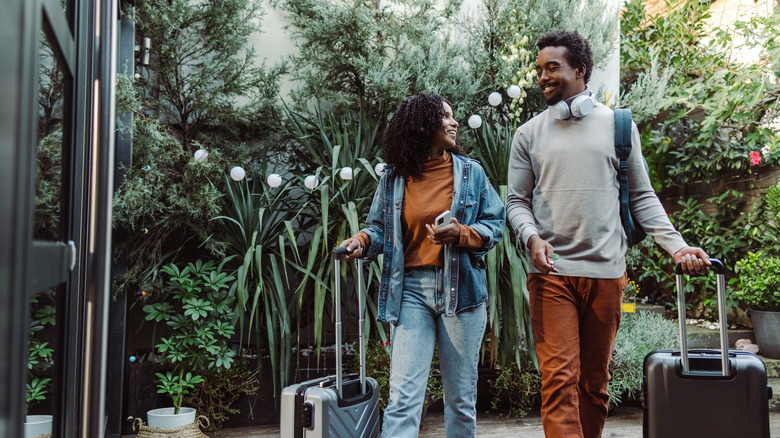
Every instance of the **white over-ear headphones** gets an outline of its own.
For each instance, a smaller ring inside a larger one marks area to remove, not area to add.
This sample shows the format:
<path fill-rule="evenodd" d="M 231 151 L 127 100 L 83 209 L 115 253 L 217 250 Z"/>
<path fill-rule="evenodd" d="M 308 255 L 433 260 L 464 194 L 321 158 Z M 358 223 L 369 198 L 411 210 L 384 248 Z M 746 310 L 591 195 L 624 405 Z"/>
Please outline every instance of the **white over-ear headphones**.
<path fill-rule="evenodd" d="M 569 118 L 572 116 L 575 118 L 581 118 L 585 116 L 593 109 L 594 103 L 590 92 L 586 95 L 579 95 L 572 100 L 569 105 L 564 99 L 549 107 L 554 117 L 559 120 L 564 120 Z"/>

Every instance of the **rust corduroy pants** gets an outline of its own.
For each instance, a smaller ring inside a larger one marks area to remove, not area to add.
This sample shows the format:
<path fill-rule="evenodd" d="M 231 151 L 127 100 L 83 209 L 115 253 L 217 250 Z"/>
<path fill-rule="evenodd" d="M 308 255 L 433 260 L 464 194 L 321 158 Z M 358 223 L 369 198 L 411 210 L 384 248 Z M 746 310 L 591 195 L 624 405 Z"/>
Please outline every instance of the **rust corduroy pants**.
<path fill-rule="evenodd" d="M 536 274 L 530 274 L 528 280 L 534 341 L 542 376 L 541 396 L 542 400 L 541 413 L 546 438 L 600 438 L 607 415 L 609 398 L 607 389 L 610 377 L 609 366 L 616 335 L 620 322 L 623 291 L 627 282 L 625 275 L 616 279 L 599 279 Z"/>

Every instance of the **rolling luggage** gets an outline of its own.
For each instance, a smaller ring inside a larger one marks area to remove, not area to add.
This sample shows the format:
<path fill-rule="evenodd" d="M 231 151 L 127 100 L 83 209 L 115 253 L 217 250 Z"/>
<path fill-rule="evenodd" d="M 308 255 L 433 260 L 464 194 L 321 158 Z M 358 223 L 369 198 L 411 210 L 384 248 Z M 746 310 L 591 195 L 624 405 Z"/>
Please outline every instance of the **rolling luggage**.
<path fill-rule="evenodd" d="M 342 375 L 341 305 L 336 305 L 336 375 L 311 380 L 283 388 L 281 403 L 280 434 L 281 438 L 305 438 L 333 437 L 346 438 L 359 437 L 372 438 L 380 436 L 378 385 L 375 379 L 365 377 L 365 347 L 364 324 L 365 299 L 363 288 L 363 271 L 362 260 L 356 260 L 358 272 L 358 294 L 360 361 L 360 374 Z M 335 247 L 332 252 L 334 263 L 334 289 L 336 302 L 341 303 L 340 267 L 341 257 L 347 248 Z"/>
<path fill-rule="evenodd" d="M 751 353 L 742 351 L 728 351 L 728 339 L 726 318 L 725 269 L 719 260 L 711 259 L 712 268 L 716 271 L 721 350 L 688 350 L 686 335 L 684 283 L 680 264 L 676 265 L 676 283 L 678 302 L 680 341 L 680 351 L 662 350 L 649 353 L 644 360 L 644 404 L 643 437 L 650 438 L 738 437 L 742 438 L 769 437 L 768 401 L 771 396 L 771 389 L 767 385 L 766 367 L 759 357 Z"/>

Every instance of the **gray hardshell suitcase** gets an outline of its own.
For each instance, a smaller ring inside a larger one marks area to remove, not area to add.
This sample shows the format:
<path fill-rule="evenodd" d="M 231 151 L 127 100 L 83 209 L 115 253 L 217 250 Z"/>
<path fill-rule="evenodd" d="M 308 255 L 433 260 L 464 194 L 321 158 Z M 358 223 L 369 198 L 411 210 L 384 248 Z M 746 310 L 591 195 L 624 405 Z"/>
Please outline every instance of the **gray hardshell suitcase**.
<path fill-rule="evenodd" d="M 365 300 L 363 286 L 363 260 L 356 260 L 358 272 L 358 294 L 360 361 L 360 374 L 342 375 L 341 305 L 336 305 L 336 375 L 315 379 L 286 387 L 282 391 L 281 405 L 280 434 L 281 438 L 308 438 L 331 437 L 348 438 L 357 437 L 374 438 L 380 436 L 378 385 L 375 379 L 365 377 L 365 345 L 364 324 Z M 334 289 L 336 302 L 341 303 L 340 266 L 341 256 L 345 253 L 346 247 L 336 247 L 332 252 L 334 263 Z"/>
<path fill-rule="evenodd" d="M 768 401 L 771 396 L 771 389 L 767 385 L 766 367 L 759 357 L 752 353 L 741 351 L 728 351 L 728 339 L 726 317 L 725 268 L 719 260 L 711 259 L 717 280 L 721 350 L 687 350 L 684 287 L 681 265 L 676 265 L 676 282 L 678 301 L 680 340 L 680 351 L 662 350 L 649 353 L 644 360 L 644 409 L 643 436 L 647 438 L 696 438 L 731 437 L 748 438 L 757 437 L 766 438 L 770 437 L 769 426 Z"/>

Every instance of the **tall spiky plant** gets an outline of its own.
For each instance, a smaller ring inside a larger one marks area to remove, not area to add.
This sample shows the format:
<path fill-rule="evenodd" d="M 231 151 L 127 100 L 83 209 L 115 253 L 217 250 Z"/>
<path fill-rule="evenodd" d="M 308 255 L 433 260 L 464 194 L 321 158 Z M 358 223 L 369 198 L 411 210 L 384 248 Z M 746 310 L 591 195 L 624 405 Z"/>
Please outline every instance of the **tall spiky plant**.
<path fill-rule="evenodd" d="M 343 303 L 335 303 L 329 279 L 341 274 L 346 280 L 347 264 L 342 264 L 342 272 L 334 273 L 330 255 L 332 248 L 351 235 L 358 232 L 371 204 L 378 180 L 374 167 L 378 162 L 380 133 L 384 123 L 372 119 L 362 112 L 355 116 L 339 120 L 333 113 L 317 112 L 314 119 L 308 119 L 292 111 L 288 111 L 289 127 L 298 145 L 297 152 L 302 174 L 311 174 L 318 179 L 318 185 L 308 192 L 309 201 L 300 216 L 299 228 L 307 231 L 304 259 L 305 263 L 296 267 L 304 277 L 295 296 L 297 312 L 301 312 L 309 305 L 313 305 L 313 326 L 315 342 L 318 349 L 323 345 L 323 325 L 328 294 L 331 300 L 330 309 Z M 379 264 L 373 263 L 368 266 L 367 287 L 368 292 L 379 277 Z M 376 306 L 367 291 L 366 302 L 375 318 Z M 383 325 L 375 323 L 379 335 L 384 342 L 386 338 Z M 345 179 L 348 171 L 342 172 L 345 168 L 351 168 L 351 179 Z M 308 296 L 313 296 L 313 303 L 306 302 Z M 367 322 L 367 330 L 372 326 Z"/>
<path fill-rule="evenodd" d="M 271 362 L 275 394 L 288 383 L 292 350 L 292 316 L 289 312 L 288 301 L 297 281 L 288 275 L 290 263 L 300 263 L 293 222 L 300 208 L 292 195 L 293 180 L 277 190 L 262 183 L 258 172 L 250 172 L 253 181 L 244 180 L 236 182 L 226 178 L 227 195 L 222 206 L 222 215 L 215 217 L 217 231 L 214 237 L 227 242 L 226 255 L 237 256 L 237 263 L 232 265 L 237 279 L 234 289 L 237 299 L 237 317 L 243 332 L 247 333 L 246 343 L 251 345 L 251 336 L 253 332 L 258 346 L 267 348 Z"/>
<path fill-rule="evenodd" d="M 521 367 L 521 349 L 526 349 L 536 364 L 536 357 L 533 345 L 529 303 L 529 293 L 526 283 L 528 271 L 528 261 L 522 244 L 516 237 L 507 222 L 503 240 L 487 256 L 488 293 L 490 334 L 488 338 L 491 361 L 495 360 L 504 365 L 512 359 Z M 489 123 L 476 129 L 475 136 L 474 152 L 484 168 L 489 179 L 498 192 L 503 202 L 506 203 L 508 191 L 507 184 L 509 156 L 514 132 L 511 128 Z"/>

